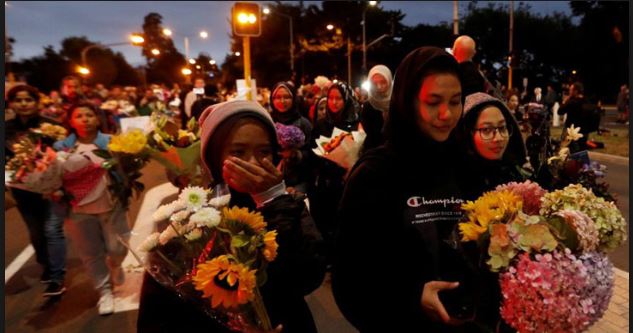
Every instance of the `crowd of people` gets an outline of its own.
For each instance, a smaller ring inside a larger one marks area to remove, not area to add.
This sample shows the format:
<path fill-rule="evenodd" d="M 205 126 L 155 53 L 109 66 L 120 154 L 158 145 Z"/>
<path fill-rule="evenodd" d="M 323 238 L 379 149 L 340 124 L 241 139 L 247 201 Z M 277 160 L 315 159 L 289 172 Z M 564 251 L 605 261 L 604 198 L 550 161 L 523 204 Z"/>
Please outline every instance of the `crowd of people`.
<path fill-rule="evenodd" d="M 567 115 L 564 127 L 579 126 L 587 133 L 595 129 L 586 127 L 582 83 L 572 83 L 569 94 L 561 100 L 550 85 L 544 95 L 538 87 L 532 96 L 522 96 L 518 91 L 504 92 L 492 86 L 472 61 L 476 49 L 474 39 L 464 35 L 456 40 L 451 54 L 437 47 L 419 47 L 404 58 L 393 75 L 388 67 L 379 64 L 368 71 L 369 91 L 319 75 L 312 83 L 299 86 L 289 80 L 259 91 L 256 102 L 244 101 L 215 84 L 197 78 L 190 89 L 152 85 L 148 88 L 89 86 L 73 75 L 62 79 L 60 92 L 52 91 L 46 96 L 30 85 L 16 85 L 7 94 L 5 153 L 8 159 L 14 154 L 12 144 L 28 130 L 48 121 L 70 129 L 68 137 L 55 143 L 54 149 L 70 151 L 79 164 L 85 160 L 98 164 L 102 160 L 91 151 L 107 146 L 111 135 L 120 131 L 120 119 L 162 112 L 184 125 L 194 117 L 202 129 L 202 164 L 215 184 L 225 182 L 231 189 L 233 203 L 261 211 L 269 225 L 280 233 L 280 259 L 270 268 L 269 281 L 263 291 L 274 325 L 281 324 L 284 332 L 316 332 L 316 327 L 303 297 L 319 286 L 327 269 L 332 275 L 332 287 L 336 302 L 345 317 L 362 332 L 386 331 L 475 332 L 480 329 L 462 320 L 464 295 L 472 291 L 472 272 L 446 243 L 461 216 L 460 204 L 509 181 L 524 181 L 531 173 L 521 125 L 535 107 L 551 113 L 559 101 L 558 113 Z M 120 264 L 127 251 L 116 239 L 129 237 L 130 231 L 124 209 L 113 204 L 106 189 L 111 176 L 105 171 L 92 190 L 70 207 L 54 195 L 43 195 L 13 188 L 9 189 L 28 228 L 38 263 L 43 267 L 41 281 L 48 284 L 44 296 L 59 296 L 65 292 L 64 279 L 66 250 L 63 219 L 71 220 L 67 227 L 84 265 L 101 296 L 97 305 L 100 315 L 114 312 L 113 288 L 125 280 Z M 146 277 L 142 292 L 138 326 L 140 332 L 182 327 L 215 327 L 213 323 Z M 367 135 L 357 163 L 349 170 L 314 154 L 315 138 L 331 136 L 335 128 L 347 131 L 363 130 Z M 478 318 L 494 327 L 499 320 L 499 301 L 487 275 L 479 291 Z M 281 151 L 277 141 L 276 124 L 299 127 L 305 138 L 304 145 Z M 308 228 L 315 245 L 307 252 L 295 237 L 309 237 L 298 226 Z M 303 203 L 307 196 L 309 209 Z"/>

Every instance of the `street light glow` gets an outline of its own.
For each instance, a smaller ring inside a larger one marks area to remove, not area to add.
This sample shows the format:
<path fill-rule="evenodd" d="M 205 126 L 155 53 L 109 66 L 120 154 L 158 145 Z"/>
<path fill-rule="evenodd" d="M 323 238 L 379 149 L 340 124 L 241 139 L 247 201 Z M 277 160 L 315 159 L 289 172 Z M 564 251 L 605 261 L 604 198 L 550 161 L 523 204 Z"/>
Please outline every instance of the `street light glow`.
<path fill-rule="evenodd" d="M 87 75 L 90 74 L 90 70 L 87 68 L 82 66 L 78 66 L 77 72 L 83 75 Z"/>
<path fill-rule="evenodd" d="M 255 15 L 251 13 L 248 17 L 248 21 L 250 24 L 254 24 L 257 20 L 256 16 Z"/>
<path fill-rule="evenodd" d="M 196 65 L 196 69 L 201 69 L 201 66 L 200 65 Z"/>
<path fill-rule="evenodd" d="M 192 58 L 190 58 L 189 61 L 190 64 L 195 64 L 196 62 L 196 60 Z"/>
<path fill-rule="evenodd" d="M 157 49 L 155 48 L 151 50 L 151 52 L 152 54 L 158 56 L 156 55 L 160 55 L 160 51 Z"/>
<path fill-rule="evenodd" d="M 326 26 L 327 30 L 331 30 L 335 28 L 334 27 L 332 24 L 329 24 Z"/>
<path fill-rule="evenodd" d="M 209 61 L 210 65 L 215 65 L 216 63 L 216 61 L 215 60 L 211 60 Z"/>
<path fill-rule="evenodd" d="M 188 75 L 187 76 L 192 74 L 192 73 L 191 69 L 187 68 L 183 68 L 182 70 L 182 74 L 184 75 Z"/>
<path fill-rule="evenodd" d="M 201 31 L 200 33 L 200 37 L 204 39 L 206 39 L 208 37 L 208 33 L 205 31 Z"/>
<path fill-rule="evenodd" d="M 263 9 L 263 13 L 266 15 L 270 14 L 271 11 L 270 10 L 268 7 L 266 7 Z"/>
<path fill-rule="evenodd" d="M 361 85 L 361 88 L 368 92 L 369 92 L 370 88 L 370 84 L 369 80 L 364 81 Z"/>
<path fill-rule="evenodd" d="M 142 44 L 144 42 L 144 38 L 141 36 L 137 34 L 133 34 L 130 36 L 130 40 L 131 40 L 133 44 Z"/>
<path fill-rule="evenodd" d="M 248 22 L 248 15 L 245 13 L 239 13 L 237 19 L 238 17 L 238 22 L 244 24 Z"/>
<path fill-rule="evenodd" d="M 369 1 L 369 5 L 371 6 L 375 6 L 377 3 L 377 1 Z"/>
<path fill-rule="evenodd" d="M 577 71 L 575 70 L 573 70 L 572 73 L 574 75 L 576 75 Z"/>
<path fill-rule="evenodd" d="M 162 32 L 163 32 L 164 35 L 168 36 L 172 36 L 172 32 L 173 33 L 170 29 L 166 28 L 164 28 Z"/>
<path fill-rule="evenodd" d="M 238 56 L 238 58 L 241 54 L 238 50 L 236 53 L 235 51 L 235 56 Z"/>

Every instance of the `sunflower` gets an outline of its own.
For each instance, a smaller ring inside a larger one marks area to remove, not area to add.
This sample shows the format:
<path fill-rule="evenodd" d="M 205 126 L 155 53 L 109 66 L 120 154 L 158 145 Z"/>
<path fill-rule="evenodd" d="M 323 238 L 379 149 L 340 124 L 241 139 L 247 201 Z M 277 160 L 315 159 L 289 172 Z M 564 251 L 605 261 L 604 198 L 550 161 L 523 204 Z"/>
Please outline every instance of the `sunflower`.
<path fill-rule="evenodd" d="M 259 212 L 251 212 L 246 208 L 231 207 L 233 208 L 223 208 L 223 216 L 225 220 L 230 221 L 235 221 L 244 224 L 248 226 L 257 233 L 262 232 L 267 225 L 262 216 Z"/>
<path fill-rule="evenodd" d="M 277 232 L 275 231 L 270 231 L 263 235 L 264 248 L 263 253 L 263 254 L 267 261 L 271 262 L 272 261 L 276 258 L 277 254 L 278 245 L 276 241 Z"/>
<path fill-rule="evenodd" d="M 197 266 L 197 272 L 192 279 L 196 290 L 203 291 L 203 297 L 211 299 L 210 300 L 213 309 L 221 305 L 225 308 L 231 308 L 248 302 L 253 298 L 256 285 L 256 281 L 255 270 L 250 270 L 246 267 L 238 263 L 232 263 L 226 255 L 222 255 Z"/>
<path fill-rule="evenodd" d="M 511 216 L 521 210 L 522 206 L 521 198 L 508 190 L 487 192 L 475 201 L 469 201 L 461 206 L 470 221 L 458 224 L 463 237 L 463 241 L 477 240 L 481 234 L 485 233 L 488 229 L 489 224 L 497 222 L 503 222 Z"/>

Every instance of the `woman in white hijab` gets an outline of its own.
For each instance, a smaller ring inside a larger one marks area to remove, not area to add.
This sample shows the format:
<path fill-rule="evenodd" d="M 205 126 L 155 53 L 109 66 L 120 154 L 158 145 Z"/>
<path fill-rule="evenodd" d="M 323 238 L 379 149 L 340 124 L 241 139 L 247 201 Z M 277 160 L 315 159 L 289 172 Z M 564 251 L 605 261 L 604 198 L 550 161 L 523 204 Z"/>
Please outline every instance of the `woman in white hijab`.
<path fill-rule="evenodd" d="M 376 147 L 384 143 L 382 132 L 383 126 L 388 112 L 392 89 L 393 85 L 392 74 L 388 67 L 381 65 L 376 65 L 370 70 L 368 75 L 370 82 L 369 97 L 362 107 L 360 118 L 361 123 L 364 130 L 367 134 L 362 151 L 363 152 Z"/>

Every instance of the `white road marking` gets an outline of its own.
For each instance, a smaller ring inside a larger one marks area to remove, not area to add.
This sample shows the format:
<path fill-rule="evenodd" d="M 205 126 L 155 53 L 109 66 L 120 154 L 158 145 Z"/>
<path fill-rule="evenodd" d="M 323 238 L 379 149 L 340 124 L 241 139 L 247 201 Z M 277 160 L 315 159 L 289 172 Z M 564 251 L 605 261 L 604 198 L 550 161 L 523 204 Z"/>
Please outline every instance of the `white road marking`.
<path fill-rule="evenodd" d="M 35 252 L 35 251 L 32 245 L 29 245 L 13 260 L 5 270 L 5 285 L 11 278 L 30 258 Z"/>

